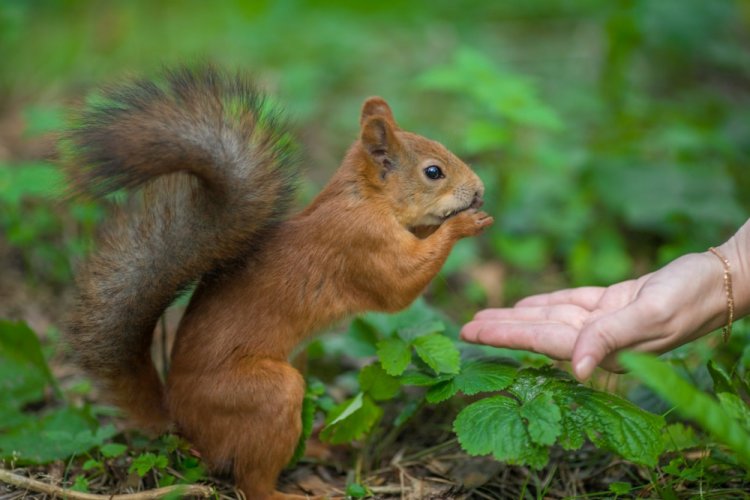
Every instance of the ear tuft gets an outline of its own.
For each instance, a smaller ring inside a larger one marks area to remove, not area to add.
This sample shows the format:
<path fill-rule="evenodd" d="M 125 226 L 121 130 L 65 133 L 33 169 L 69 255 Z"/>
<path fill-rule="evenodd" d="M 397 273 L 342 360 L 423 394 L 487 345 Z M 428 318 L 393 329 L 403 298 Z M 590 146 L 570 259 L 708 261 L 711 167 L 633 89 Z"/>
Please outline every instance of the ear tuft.
<path fill-rule="evenodd" d="M 368 119 L 375 117 L 379 117 L 383 118 L 389 122 L 393 128 L 398 128 L 394 118 L 390 107 L 386 101 L 380 97 L 371 97 L 366 99 L 362 107 L 360 120 L 360 124 L 363 128 Z"/>

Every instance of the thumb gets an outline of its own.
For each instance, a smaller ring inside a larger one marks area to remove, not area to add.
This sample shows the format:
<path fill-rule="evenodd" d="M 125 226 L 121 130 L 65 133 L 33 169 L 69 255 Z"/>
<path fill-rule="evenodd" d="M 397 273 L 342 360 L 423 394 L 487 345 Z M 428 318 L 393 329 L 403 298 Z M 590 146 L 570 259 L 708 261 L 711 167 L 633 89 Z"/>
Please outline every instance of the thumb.
<path fill-rule="evenodd" d="M 571 358 L 574 374 L 579 381 L 586 381 L 592 374 L 595 368 L 608 356 L 643 339 L 644 335 L 651 333 L 645 327 L 648 320 L 636 304 L 630 304 L 624 308 L 596 319 L 583 328 L 576 341 Z"/>

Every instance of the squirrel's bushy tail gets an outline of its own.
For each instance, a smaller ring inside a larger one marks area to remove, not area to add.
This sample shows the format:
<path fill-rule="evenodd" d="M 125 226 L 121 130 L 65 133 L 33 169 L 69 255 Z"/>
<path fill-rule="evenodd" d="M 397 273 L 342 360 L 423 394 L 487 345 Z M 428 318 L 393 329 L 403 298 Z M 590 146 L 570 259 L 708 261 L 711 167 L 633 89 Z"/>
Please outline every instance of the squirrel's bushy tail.
<path fill-rule="evenodd" d="M 240 76 L 227 77 L 211 67 L 168 71 L 160 81 L 134 81 L 104 90 L 80 114 L 65 143 L 68 157 L 66 164 L 74 190 L 99 196 L 125 189 L 139 188 L 103 229 L 95 250 L 79 271 L 77 279 L 78 294 L 66 334 L 83 367 L 102 383 L 114 402 L 125 409 L 136 422 L 149 430 L 162 430 L 168 421 L 163 399 L 163 389 L 150 356 L 151 337 L 160 316 L 179 292 L 203 274 L 249 254 L 281 217 L 292 199 L 294 179 L 289 139 L 276 114 L 249 82 Z"/>

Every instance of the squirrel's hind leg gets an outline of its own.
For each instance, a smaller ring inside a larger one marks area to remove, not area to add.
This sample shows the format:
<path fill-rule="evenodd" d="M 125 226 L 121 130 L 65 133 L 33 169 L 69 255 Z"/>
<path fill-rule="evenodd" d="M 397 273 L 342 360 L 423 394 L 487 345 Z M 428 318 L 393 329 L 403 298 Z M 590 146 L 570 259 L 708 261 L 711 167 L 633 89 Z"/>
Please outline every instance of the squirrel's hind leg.
<path fill-rule="evenodd" d="M 224 468 L 231 463 L 237 485 L 249 500 L 264 499 L 304 498 L 284 494 L 275 490 L 279 474 L 291 459 L 301 434 L 301 410 L 304 393 L 304 381 L 300 373 L 285 361 L 269 359 L 245 358 L 210 374 L 170 374 L 169 393 L 170 412 L 182 432 L 196 447 L 213 468 Z"/>

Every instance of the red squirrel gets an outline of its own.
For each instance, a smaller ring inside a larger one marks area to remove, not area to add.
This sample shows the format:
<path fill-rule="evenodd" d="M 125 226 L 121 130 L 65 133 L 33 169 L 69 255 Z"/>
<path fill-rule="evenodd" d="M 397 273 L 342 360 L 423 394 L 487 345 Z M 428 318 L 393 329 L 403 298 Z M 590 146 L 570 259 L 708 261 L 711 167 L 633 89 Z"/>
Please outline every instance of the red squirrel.
<path fill-rule="evenodd" d="M 93 252 L 83 264 L 76 281 L 77 297 L 65 332 L 82 366 L 102 385 L 105 392 L 142 429 L 160 433 L 172 425 L 196 447 L 211 469 L 232 471 L 238 486 L 249 499 L 293 498 L 276 490 L 277 477 L 292 456 L 301 432 L 301 408 L 305 384 L 302 376 L 288 361 L 298 343 L 336 321 L 364 311 L 397 311 L 409 305 L 436 275 L 457 240 L 477 234 L 493 222 L 480 208 L 484 187 L 476 173 L 439 143 L 399 128 L 386 101 L 372 96 L 362 105 L 359 134 L 335 174 L 310 205 L 297 214 L 287 216 L 298 174 L 290 147 L 288 127 L 248 79 L 207 67 L 168 70 L 159 80 L 137 80 L 112 86 L 81 110 L 66 139 L 71 155 L 66 167 L 74 190 L 99 197 L 125 188 L 131 196 L 107 222 Z M 149 353 L 157 319 L 180 292 L 194 282 L 198 283 L 177 331 L 166 383 L 162 385 Z M 417 228 L 433 228 L 416 237 Z"/>

